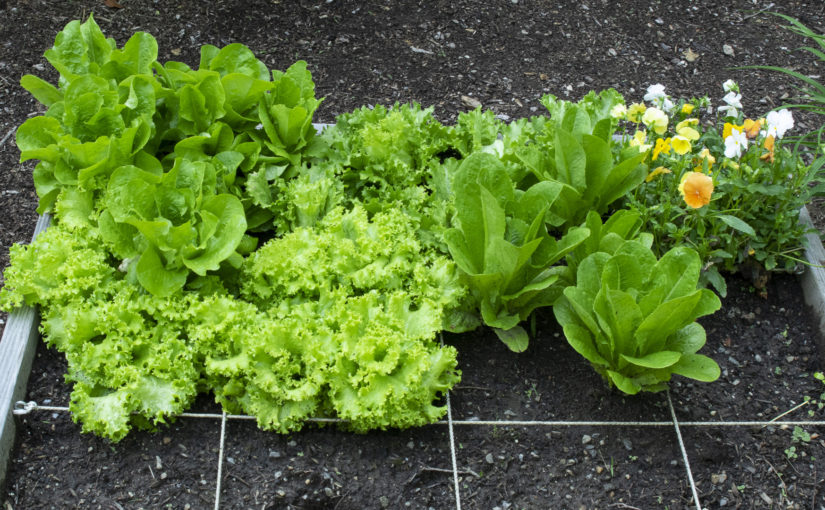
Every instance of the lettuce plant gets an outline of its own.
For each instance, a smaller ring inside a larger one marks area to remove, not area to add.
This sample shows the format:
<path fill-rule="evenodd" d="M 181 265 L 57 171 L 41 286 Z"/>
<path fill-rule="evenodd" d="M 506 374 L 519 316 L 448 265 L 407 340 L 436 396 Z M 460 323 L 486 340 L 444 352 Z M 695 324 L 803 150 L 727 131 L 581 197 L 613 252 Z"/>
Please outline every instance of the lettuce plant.
<path fill-rule="evenodd" d="M 515 189 L 502 162 L 493 155 L 481 152 L 473 154 L 464 159 L 453 178 L 457 226 L 447 231 L 445 237 L 450 253 L 460 269 L 479 307 L 481 318 L 511 350 L 518 352 L 527 349 L 528 339 L 526 331 L 519 325 L 538 307 L 552 305 L 560 295 L 562 287 L 558 282 L 566 268 L 552 266 L 588 237 L 587 228 L 574 227 L 558 240 L 550 236 L 545 225 L 545 215 L 558 197 L 563 185 L 554 181 L 542 181 L 524 192 Z"/>
<path fill-rule="evenodd" d="M 613 136 L 617 123 L 609 115 L 609 109 L 622 97 L 615 94 L 603 94 L 577 104 L 557 100 L 547 95 L 542 101 L 551 113 L 551 118 L 537 136 L 539 143 L 526 146 L 517 152 L 517 156 L 538 181 L 553 180 L 563 184 L 561 192 L 551 208 L 547 222 L 563 231 L 571 226 L 580 224 L 591 209 L 603 214 L 607 212 L 607 207 L 643 182 L 648 170 L 643 162 L 647 154 L 634 149 L 613 151 Z"/>
<path fill-rule="evenodd" d="M 218 271 L 221 263 L 235 253 L 246 231 L 246 219 L 241 201 L 232 194 L 214 194 L 215 169 L 208 163 L 178 159 L 170 172 L 158 174 L 132 166 L 122 166 L 112 174 L 105 197 L 106 208 L 101 214 L 99 222 L 102 237 L 111 246 L 114 253 L 127 261 L 126 270 L 133 271 L 138 282 L 147 290 L 157 296 L 167 296 L 179 290 L 185 285 L 190 272 L 204 277 L 208 271 Z"/>
<path fill-rule="evenodd" d="M 641 232 L 642 222 L 639 214 L 630 210 L 620 209 L 611 215 L 604 223 L 599 214 L 594 211 L 589 212 L 582 226 L 588 229 L 589 235 L 587 239 L 566 255 L 565 260 L 568 270 L 566 275 L 573 278 L 573 285 L 579 264 L 583 260 L 589 255 L 598 252 L 613 254 L 627 240 L 636 240 L 649 248 L 653 241 L 651 233 Z"/>
<path fill-rule="evenodd" d="M 588 361 L 613 386 L 626 394 L 664 390 L 673 373 L 708 383 L 718 378 L 720 369 L 712 359 L 697 353 L 706 341 L 704 328 L 694 320 L 719 310 L 721 302 L 711 290 L 697 288 L 701 264 L 698 254 L 688 247 L 675 247 L 657 260 L 647 244 L 637 241 L 624 241 L 613 253 L 597 252 L 586 257 L 578 266 L 576 284 L 564 289 L 563 296 L 554 308 L 555 317 L 562 326 L 568 343 Z"/>

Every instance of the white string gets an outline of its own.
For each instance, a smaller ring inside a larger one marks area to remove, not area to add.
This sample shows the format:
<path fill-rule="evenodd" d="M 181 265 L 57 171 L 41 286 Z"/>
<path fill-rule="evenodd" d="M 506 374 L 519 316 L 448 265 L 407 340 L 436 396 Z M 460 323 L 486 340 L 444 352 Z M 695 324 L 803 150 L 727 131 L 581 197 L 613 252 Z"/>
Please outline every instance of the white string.
<path fill-rule="evenodd" d="M 454 488 L 456 503 L 456 509 L 461 510 L 461 505 L 458 470 L 457 463 L 457 458 L 455 446 L 454 432 L 451 409 L 450 392 L 449 389 L 446 393 L 447 419 L 449 435 L 451 459 L 452 465 L 454 484 Z M 443 339 L 443 335 L 440 335 L 441 346 L 444 347 Z"/>
<path fill-rule="evenodd" d="M 683 441 L 679 425 L 671 399 L 669 389 L 667 392 L 667 399 L 673 423 L 672 423 L 676 431 L 678 441 L 691 489 L 693 497 L 697 510 L 702 510 L 699 500 L 698 492 L 695 484 L 686 450 Z"/>
<path fill-rule="evenodd" d="M 219 510 L 220 504 L 220 499 L 222 480 L 222 469 L 224 453 L 226 420 L 226 415 L 224 412 L 222 416 L 220 436 L 219 456 L 218 463 L 214 510 Z"/>
<path fill-rule="evenodd" d="M 640 427 L 669 427 L 673 425 L 673 421 L 591 421 L 559 420 L 555 421 L 527 420 L 442 420 L 431 423 L 430 425 L 466 426 L 470 425 L 493 426 L 537 426 L 560 427 L 597 426 Z M 689 421 L 679 422 L 680 427 L 765 427 L 769 426 L 786 427 L 814 427 L 825 426 L 825 420 L 791 420 L 779 421 L 773 420 L 747 421 Z M 17 401 L 13 411 L 13 415 L 25 415 L 35 411 L 69 412 L 69 407 L 40 406 L 35 402 L 29 402 Z M 175 417 L 203 419 L 221 419 L 225 416 L 226 420 L 245 420 L 254 421 L 257 417 L 245 415 L 207 413 L 181 413 Z M 349 421 L 335 418 L 309 418 L 304 421 L 312 423 L 334 424 L 339 423 L 347 423 Z"/>

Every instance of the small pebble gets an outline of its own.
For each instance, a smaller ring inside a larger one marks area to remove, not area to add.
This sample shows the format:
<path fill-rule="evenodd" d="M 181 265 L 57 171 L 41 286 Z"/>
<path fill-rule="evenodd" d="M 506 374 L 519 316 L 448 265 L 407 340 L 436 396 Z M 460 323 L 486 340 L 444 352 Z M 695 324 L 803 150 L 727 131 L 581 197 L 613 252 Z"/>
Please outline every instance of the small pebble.
<path fill-rule="evenodd" d="M 735 54 L 734 50 L 731 45 L 725 44 L 722 48 L 723 53 L 728 56 L 734 56 Z"/>
<path fill-rule="evenodd" d="M 711 483 L 714 485 L 720 485 L 724 483 L 727 479 L 727 477 L 726 473 L 722 473 L 718 474 L 712 474 L 711 477 Z"/>
<path fill-rule="evenodd" d="M 489 453 L 485 456 L 485 461 L 489 464 L 493 464 L 494 462 L 493 454 Z"/>

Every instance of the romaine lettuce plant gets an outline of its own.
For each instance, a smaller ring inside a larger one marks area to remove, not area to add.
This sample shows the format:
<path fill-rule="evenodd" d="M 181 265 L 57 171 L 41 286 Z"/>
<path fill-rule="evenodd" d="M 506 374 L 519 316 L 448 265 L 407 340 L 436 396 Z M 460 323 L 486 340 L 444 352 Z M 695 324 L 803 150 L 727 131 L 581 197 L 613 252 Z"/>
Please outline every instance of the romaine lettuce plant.
<path fill-rule="evenodd" d="M 539 182 L 526 191 L 516 190 L 500 160 L 489 153 L 473 153 L 462 162 L 452 181 L 458 226 L 447 231 L 445 237 L 450 253 L 456 262 L 479 305 L 481 318 L 511 350 L 518 352 L 527 349 L 528 339 L 526 331 L 519 325 L 538 307 L 552 305 L 561 294 L 562 286 L 557 284 L 566 267 L 553 265 L 588 237 L 587 228 L 573 227 L 559 240 L 549 236 L 545 224 L 545 215 L 558 197 L 563 185 L 554 181 Z"/>
<path fill-rule="evenodd" d="M 557 100 L 547 95 L 542 101 L 551 112 L 551 118 L 537 135 L 538 143 L 526 146 L 517 152 L 517 156 L 538 181 L 553 180 L 563 184 L 562 191 L 550 210 L 549 223 L 563 231 L 571 226 L 580 224 L 591 210 L 605 215 L 608 206 L 642 183 L 647 173 L 647 167 L 643 162 L 647 154 L 634 148 L 628 150 L 614 149 L 613 135 L 618 123 L 608 115 L 611 106 L 622 96 L 606 94 L 603 101 L 594 100 L 577 104 Z"/>
<path fill-rule="evenodd" d="M 647 243 L 626 240 L 613 253 L 597 252 L 586 257 L 578 266 L 576 285 L 564 289 L 563 296 L 554 308 L 555 317 L 562 326 L 568 343 L 587 360 L 610 384 L 626 394 L 664 390 L 673 373 L 708 383 L 718 378 L 720 369 L 712 359 L 697 353 L 706 341 L 704 328 L 694 320 L 717 311 L 721 305 L 719 298 L 710 290 L 697 288 L 701 264 L 698 254 L 688 247 L 676 247 L 657 260 Z"/>

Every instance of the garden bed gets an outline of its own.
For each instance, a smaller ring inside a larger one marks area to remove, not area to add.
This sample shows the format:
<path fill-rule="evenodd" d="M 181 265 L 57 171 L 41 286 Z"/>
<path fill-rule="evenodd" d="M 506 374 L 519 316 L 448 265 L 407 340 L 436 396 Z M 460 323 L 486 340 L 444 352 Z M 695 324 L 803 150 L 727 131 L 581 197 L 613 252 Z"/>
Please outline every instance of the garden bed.
<path fill-rule="evenodd" d="M 65 412 L 35 411 L 18 418 L 19 433 L 8 477 L 6 497 L 13 508 L 157 508 L 210 507 L 215 504 L 219 465 L 221 470 L 220 508 L 456 508 L 449 423 L 442 423 L 410 430 L 356 435 L 310 424 L 304 431 L 284 436 L 259 431 L 251 420 L 227 419 L 221 463 L 220 411 L 204 397 L 192 412 L 213 414 L 213 418 L 183 418 L 154 434 L 136 432 L 117 445 L 82 433 Z M 605 508 L 611 505 L 641 508 L 693 508 L 691 487 L 665 393 L 628 398 L 608 390 L 591 368 L 564 343 L 554 319 L 545 313 L 538 322 L 538 336 L 526 354 L 512 354 L 490 333 L 481 332 L 444 338 L 459 349 L 463 380 L 450 394 L 460 508 L 536 508 L 563 504 L 567 508 Z M 677 378 L 671 386 L 672 401 L 701 505 L 710 508 L 818 508 L 825 504 L 825 433 L 825 412 L 804 398 L 819 399 L 825 387 L 811 375 L 822 368 L 815 343 L 818 333 L 794 276 L 782 275 L 772 278 L 764 298 L 745 281 L 733 277 L 722 311 L 702 321 L 708 332 L 708 349 L 724 371 L 720 380 L 710 385 Z M 62 379 L 66 366 L 62 356 L 39 345 L 26 398 L 48 406 L 66 406 L 69 392 Z M 776 418 L 781 422 L 818 421 L 818 425 L 802 425 L 810 440 L 795 439 L 794 426 L 763 423 Z"/>
<path fill-rule="evenodd" d="M 675 378 L 670 393 L 627 398 L 607 390 L 599 377 L 565 342 L 550 312 L 539 315 L 537 337 L 526 354 L 514 355 L 488 330 L 443 339 L 458 348 L 464 379 L 450 394 L 450 420 L 416 429 L 355 435 L 316 425 L 286 437 L 260 431 L 245 416 L 222 419 L 219 408 L 202 395 L 191 413 L 155 434 L 135 433 L 116 445 L 81 433 L 65 411 L 69 390 L 62 380 L 67 368 L 63 357 L 38 345 L 26 397 L 18 381 L 0 388 L 47 407 L 3 421 L 19 427 L 3 498 L 4 510 L 22 508 L 604 508 L 825 508 L 825 449 L 822 410 L 804 398 L 819 400 L 824 388 L 811 374 L 824 367 L 816 352 L 817 326 L 802 301 L 798 279 L 776 275 L 763 298 L 746 280 L 732 279 L 721 311 L 701 321 L 709 332 L 705 352 L 722 366 L 722 379 L 709 385 Z M 479 103 L 505 119 L 536 114 L 535 100 L 546 92 L 573 99 L 590 89 L 616 88 L 638 101 L 647 85 L 661 81 L 675 97 L 719 93 L 721 83 L 732 76 L 743 86 L 745 109 L 760 114 L 788 98 L 787 78 L 774 74 L 729 69 L 734 65 L 780 64 L 816 76 L 819 65 L 788 51 L 800 44 L 753 2 L 673 4 L 587 2 L 549 7 L 522 0 L 499 4 L 463 0 L 430 11 L 400 2 L 367 9 L 350 2 L 236 2 L 222 0 L 191 6 L 132 0 L 105 9 L 98 0 L 62 3 L 0 2 L 8 21 L 0 28 L 1 40 L 16 42 L 20 50 L 0 61 L 5 77 L 44 73 L 43 51 L 68 19 L 83 19 L 91 10 L 105 31 L 122 43 L 135 30 L 148 30 L 159 37 L 162 58 L 197 63 L 200 44 L 247 43 L 272 68 L 284 68 L 297 59 L 307 59 L 317 81 L 325 120 L 361 105 L 414 101 L 433 106 L 445 122 Z M 39 108 L 22 88 L 0 86 L 0 105 L 8 114 L 0 128 L 0 208 L 0 267 L 6 267 L 8 244 L 29 239 L 36 201 L 29 164 L 18 165 L 12 132 Z M 787 1 L 784 11 L 821 30 L 823 13 L 819 5 Z M 0 365 L 20 368 L 25 379 L 34 345 L 18 351 L 20 362 L 0 357 Z M 805 276 L 802 287 L 817 311 L 817 281 Z M 797 127 L 808 130 L 814 125 L 801 116 Z M 1 461 L 11 443 L 0 442 Z"/>
<path fill-rule="evenodd" d="M 58 508 L 54 503 L 80 508 L 160 508 L 165 507 L 286 508 L 532 508 L 564 503 L 567 508 L 600 508 L 612 505 L 642 508 L 694 508 L 692 497 L 694 486 L 703 507 L 762 508 L 818 508 L 825 503 L 825 411 L 819 406 L 825 387 L 811 375 L 824 367 L 817 346 L 821 313 L 803 303 L 800 287 L 814 289 L 823 269 L 812 268 L 802 277 L 775 274 L 762 293 L 734 275 L 720 312 L 701 321 L 708 332 L 707 349 L 722 367 L 722 379 L 710 385 L 676 378 L 669 393 L 627 398 L 610 389 L 566 343 L 551 314 L 539 315 L 536 338 L 526 354 L 513 354 L 488 331 L 446 336 L 445 341 L 459 349 L 463 380 L 450 394 L 450 421 L 416 429 L 356 435 L 310 424 L 304 431 L 285 436 L 259 431 L 252 420 L 237 416 L 222 422 L 219 408 L 203 395 L 190 414 L 155 434 L 136 432 L 117 445 L 82 433 L 61 407 L 68 405 L 69 388 L 63 381 L 66 359 L 38 343 L 25 400 L 47 407 L 16 417 L 18 434 L 10 462 L 5 496 L 12 508 Z M 822 244 L 812 236 L 808 259 L 816 259 Z M 674 429 L 670 400 L 679 426 Z"/>

